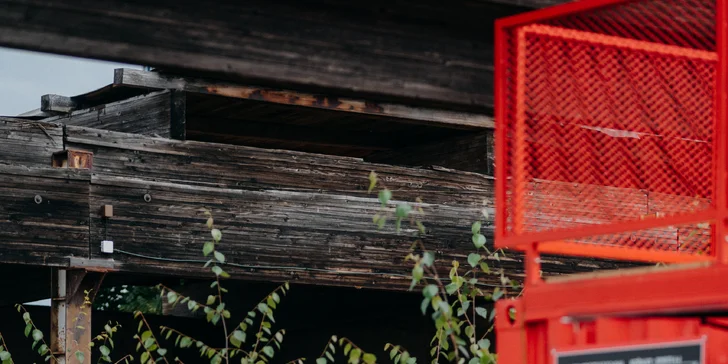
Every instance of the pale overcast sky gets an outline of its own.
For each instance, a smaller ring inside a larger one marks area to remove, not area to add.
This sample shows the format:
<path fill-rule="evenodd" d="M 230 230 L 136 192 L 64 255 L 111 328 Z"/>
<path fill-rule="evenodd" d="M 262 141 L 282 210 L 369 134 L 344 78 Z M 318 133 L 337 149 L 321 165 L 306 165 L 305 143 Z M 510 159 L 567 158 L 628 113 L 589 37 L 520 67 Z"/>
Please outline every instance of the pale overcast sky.
<path fill-rule="evenodd" d="M 113 82 L 113 69 L 118 68 L 142 68 L 136 66 L 40 53 L 31 52 L 4 48 L 0 48 L 0 116 L 14 116 L 40 107 L 40 97 L 45 94 L 56 94 L 68 96 L 73 96 L 97 89 Z"/>

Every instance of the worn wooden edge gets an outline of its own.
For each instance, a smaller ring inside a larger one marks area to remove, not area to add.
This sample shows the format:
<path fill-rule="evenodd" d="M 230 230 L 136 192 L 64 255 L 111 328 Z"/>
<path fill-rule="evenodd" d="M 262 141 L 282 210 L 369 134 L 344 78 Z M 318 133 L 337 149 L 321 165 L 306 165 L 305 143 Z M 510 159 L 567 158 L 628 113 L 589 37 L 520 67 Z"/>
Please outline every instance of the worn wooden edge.
<path fill-rule="evenodd" d="M 691 263 L 664 265 L 657 265 L 638 267 L 632 267 L 613 270 L 609 270 L 585 273 L 577 273 L 544 278 L 546 283 L 563 283 L 586 280 L 593 280 L 602 278 L 619 277 L 631 276 L 679 270 L 685 270 L 708 267 L 713 263 L 710 262 L 694 262 L 696 263 Z"/>
<path fill-rule="evenodd" d="M 170 90 L 158 90 L 154 91 L 150 91 L 150 93 L 137 96 L 126 99 L 103 105 L 105 107 L 130 105 L 130 107 L 134 107 L 132 105 L 138 101 L 143 100 L 156 96 L 170 93 Z M 72 110 L 67 113 L 41 120 L 44 122 L 51 123 L 62 123 L 64 119 L 72 118 L 72 117 L 89 113 L 96 112 L 98 107 L 85 108 L 87 109 Z"/>
<path fill-rule="evenodd" d="M 174 89 L 189 92 L 268 102 L 278 104 L 299 106 L 400 119 L 459 129 L 490 129 L 495 127 L 493 117 L 482 114 L 416 107 L 398 104 L 381 103 L 319 94 L 303 93 L 290 90 L 274 89 L 228 83 L 215 80 L 167 75 L 156 72 L 129 69 L 115 69 L 114 84 L 132 87 L 140 87 L 154 89 Z"/>
<path fill-rule="evenodd" d="M 41 105 L 40 110 L 44 112 L 49 112 L 68 113 L 78 108 L 78 104 L 71 97 L 53 94 L 47 94 L 42 96 L 41 97 Z"/>

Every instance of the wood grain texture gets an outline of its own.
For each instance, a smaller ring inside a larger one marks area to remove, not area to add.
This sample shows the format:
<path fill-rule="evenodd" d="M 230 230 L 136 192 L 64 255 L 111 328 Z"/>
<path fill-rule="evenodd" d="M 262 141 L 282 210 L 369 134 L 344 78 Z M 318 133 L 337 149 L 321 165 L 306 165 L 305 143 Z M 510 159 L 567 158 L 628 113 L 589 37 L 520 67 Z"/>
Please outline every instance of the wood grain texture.
<path fill-rule="evenodd" d="M 374 169 L 399 201 L 413 201 L 420 195 L 426 202 L 424 223 L 429 229 L 424 241 L 430 249 L 437 251 L 445 269 L 452 259 L 464 260 L 472 250 L 469 240 L 469 225 L 486 210 L 492 216 L 492 178 L 480 174 L 446 169 L 422 169 L 367 163 L 358 158 L 336 157 L 306 153 L 166 139 L 67 126 L 67 144 L 72 147 L 94 151 L 94 176 L 91 189 L 92 241 L 108 236 L 118 248 L 131 253 L 176 260 L 172 262 L 129 256 L 115 257 L 121 270 L 198 276 L 206 274 L 200 263 L 201 244 L 210 237 L 200 210 L 210 209 L 223 232 L 229 261 L 246 267 L 229 267 L 235 278 L 280 281 L 288 279 L 310 284 L 361 286 L 398 290 L 407 288 L 409 265 L 402 261 L 412 241 L 411 235 L 395 233 L 391 227 L 379 232 L 370 220 L 379 205 L 375 195 L 367 193 L 367 174 Z M 614 263 L 572 259 L 544 259 L 543 265 L 547 275 L 620 266 Z M 498 261 L 515 276 L 521 274 L 520 257 L 513 255 Z M 99 212 L 104 204 L 114 205 L 115 215 L 105 230 Z M 487 226 L 483 230 L 492 239 L 492 229 Z M 495 275 L 488 284 L 498 284 Z M 93 250 L 94 257 L 103 257 Z"/>
<path fill-rule="evenodd" d="M 162 137 L 170 137 L 172 114 L 172 99 L 170 91 L 159 91 L 139 96 L 125 100 L 97 106 L 87 109 L 74 111 L 68 114 L 47 119 L 43 121 L 70 125 L 81 126 L 146 135 L 154 135 Z M 179 118 L 184 116 L 179 114 L 174 115 Z"/>
<path fill-rule="evenodd" d="M 487 115 L 473 113 L 443 110 L 423 107 L 415 107 L 397 104 L 383 103 L 359 99 L 341 98 L 334 95 L 304 93 L 290 90 L 283 90 L 236 84 L 212 79 L 204 79 L 131 69 L 115 69 L 114 84 L 119 86 L 148 88 L 153 89 L 173 89 L 195 93 L 224 96 L 230 98 L 261 101 L 274 104 L 289 105 L 381 117 L 401 119 L 406 121 L 451 128 L 476 130 L 494 127 L 493 118 Z"/>
<path fill-rule="evenodd" d="M 218 3 L 213 6 L 202 6 L 197 2 L 163 0 L 145 3 L 116 0 L 45 0 L 41 1 L 3 0 L 0 18 L 0 45 L 185 70 L 231 79 L 253 81 L 261 86 L 292 85 L 296 88 L 325 89 L 426 103 L 438 103 L 475 108 L 490 107 L 492 103 L 492 28 L 494 19 L 526 10 L 522 5 L 544 5 L 544 0 L 519 0 L 509 4 L 464 0 L 445 2 L 435 0 L 391 2 L 383 0 L 361 2 L 318 0 L 314 2 L 258 0 Z"/>
<path fill-rule="evenodd" d="M 63 150 L 63 129 L 61 125 L 27 120 L 0 117 L 0 165 L 8 164 L 15 165 L 21 165 L 29 167 L 51 167 L 51 156 L 55 152 Z"/>
<path fill-rule="evenodd" d="M 11 263 L 60 266 L 67 265 L 69 256 L 89 257 L 89 206 L 88 201 L 90 176 L 88 171 L 66 169 L 0 165 L 0 233 L 0 262 Z"/>

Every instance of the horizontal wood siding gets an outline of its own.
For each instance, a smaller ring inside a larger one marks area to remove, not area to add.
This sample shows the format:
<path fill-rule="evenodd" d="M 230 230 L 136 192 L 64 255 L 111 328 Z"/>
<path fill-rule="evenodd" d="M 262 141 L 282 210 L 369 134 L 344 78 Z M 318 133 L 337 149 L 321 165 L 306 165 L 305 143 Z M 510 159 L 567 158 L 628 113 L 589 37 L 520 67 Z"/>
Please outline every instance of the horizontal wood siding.
<path fill-rule="evenodd" d="M 62 125 L 8 118 L 0 118 L 0 164 L 21 165 L 31 167 L 51 167 L 52 153 L 63 150 L 63 129 Z"/>
<path fill-rule="evenodd" d="M 437 252 L 441 267 L 446 269 L 453 258 L 463 261 L 473 249 L 469 237 L 470 224 L 481 217 L 484 210 L 492 216 L 493 179 L 480 174 L 444 169 L 422 169 L 367 163 L 359 159 L 197 142 L 185 142 L 69 126 L 67 130 L 67 145 L 94 151 L 94 176 L 91 189 L 92 242 L 108 236 L 119 250 L 147 257 L 114 254 L 114 260 L 124 263 L 121 270 L 198 276 L 208 274 L 202 267 L 201 246 L 210 237 L 201 212 L 203 208 L 211 210 L 224 235 L 222 248 L 230 262 L 246 266 L 229 268 L 236 277 L 277 281 L 291 279 L 303 283 L 374 287 L 385 289 L 407 289 L 409 265 L 402 260 L 413 241 L 411 228 L 397 235 L 391 223 L 382 231 L 377 230 L 371 220 L 379 205 L 376 195 L 367 193 L 367 174 L 375 170 L 399 200 L 414 201 L 419 195 L 426 201 L 424 222 L 429 231 L 423 242 Z M 544 259 L 543 268 L 549 274 L 592 270 L 599 267 L 616 267 L 614 263 L 562 258 Z M 520 257 L 510 254 L 493 265 L 501 265 L 517 276 L 521 273 Z M 114 204 L 115 215 L 105 227 L 98 213 L 103 204 Z M 498 284 L 498 277 L 494 275 L 488 284 Z M 483 229 L 491 240 L 491 226 Z M 92 256 L 103 258 L 95 248 Z"/>
<path fill-rule="evenodd" d="M 88 171 L 67 169 L 43 168 L 1 165 L 0 173 L 0 262 L 41 265 L 67 265 L 70 256 L 89 257 L 89 208 L 88 199 L 90 175 Z"/>
<path fill-rule="evenodd" d="M 152 93 L 131 98 L 125 100 L 101 105 L 87 109 L 74 111 L 66 115 L 45 119 L 45 122 L 61 123 L 66 125 L 81 126 L 108 130 L 169 138 L 172 118 L 172 99 L 170 91 L 159 91 Z"/>

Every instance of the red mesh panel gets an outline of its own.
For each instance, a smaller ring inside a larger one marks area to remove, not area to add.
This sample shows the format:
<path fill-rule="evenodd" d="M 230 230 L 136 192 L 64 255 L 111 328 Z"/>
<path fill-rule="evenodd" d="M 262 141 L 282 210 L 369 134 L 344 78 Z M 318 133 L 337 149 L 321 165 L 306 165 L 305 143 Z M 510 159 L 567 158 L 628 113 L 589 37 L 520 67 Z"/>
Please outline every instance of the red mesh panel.
<path fill-rule="evenodd" d="M 506 210 L 501 239 L 517 238 L 518 243 L 557 240 L 577 245 L 679 252 L 694 255 L 710 254 L 711 227 L 701 221 L 714 210 L 714 97 L 716 74 L 714 3 L 710 1 L 666 1 L 635 1 L 507 29 L 501 56 L 506 65 L 504 90 L 497 118 L 499 128 L 506 128 L 505 140 L 495 162 L 506 164 L 506 203 L 498 207 Z M 648 219 L 658 219 L 661 226 L 635 231 L 618 227 Z M 598 228 L 606 225 L 612 226 L 610 233 Z"/>

